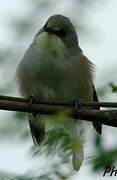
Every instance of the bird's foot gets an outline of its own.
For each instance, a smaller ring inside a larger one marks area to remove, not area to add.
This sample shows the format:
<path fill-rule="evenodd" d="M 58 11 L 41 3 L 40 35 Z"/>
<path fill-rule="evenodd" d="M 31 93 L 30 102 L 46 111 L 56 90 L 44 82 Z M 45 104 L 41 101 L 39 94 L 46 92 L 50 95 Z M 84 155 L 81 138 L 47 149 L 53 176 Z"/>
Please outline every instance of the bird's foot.
<path fill-rule="evenodd" d="M 81 109 L 81 99 L 75 99 L 73 100 L 75 107 L 76 112 L 80 107 Z M 77 118 L 77 117 L 75 117 L 74 119 L 76 122 Z"/>
<path fill-rule="evenodd" d="M 74 99 L 73 101 L 75 105 L 75 109 L 78 110 L 76 109 L 81 108 L 81 99 Z"/>
<path fill-rule="evenodd" d="M 33 96 L 28 96 L 27 100 L 29 104 L 29 110 L 33 111 L 32 110 L 32 105 L 33 103 L 37 103 L 37 99 Z M 36 114 L 37 113 L 33 112 L 33 116 L 36 116 Z"/>

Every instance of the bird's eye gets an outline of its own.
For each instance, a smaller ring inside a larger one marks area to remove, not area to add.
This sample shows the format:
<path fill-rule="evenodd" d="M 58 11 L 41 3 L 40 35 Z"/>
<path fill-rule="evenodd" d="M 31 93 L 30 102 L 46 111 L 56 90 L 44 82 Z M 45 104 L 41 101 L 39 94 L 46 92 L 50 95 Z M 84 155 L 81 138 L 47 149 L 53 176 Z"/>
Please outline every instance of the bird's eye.
<path fill-rule="evenodd" d="M 57 31 L 55 31 L 55 34 L 61 37 L 64 37 L 66 34 L 65 30 L 61 29 Z"/>
<path fill-rule="evenodd" d="M 52 34 L 56 35 L 60 37 L 64 37 L 66 35 L 66 31 L 63 29 L 52 28 L 47 26 L 47 23 L 46 23 L 43 28 L 43 30 Z"/>

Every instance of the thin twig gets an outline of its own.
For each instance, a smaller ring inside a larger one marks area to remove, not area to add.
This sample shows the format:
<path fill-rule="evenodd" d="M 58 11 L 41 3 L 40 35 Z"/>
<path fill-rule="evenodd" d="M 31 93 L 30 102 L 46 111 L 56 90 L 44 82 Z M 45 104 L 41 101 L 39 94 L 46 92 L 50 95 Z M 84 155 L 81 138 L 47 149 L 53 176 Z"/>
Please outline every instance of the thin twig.
<path fill-rule="evenodd" d="M 80 105 L 83 107 L 106 107 L 117 108 L 117 102 L 82 102 L 81 100 Z M 74 101 L 44 101 L 41 100 L 35 104 L 42 104 L 55 105 L 68 106 L 73 107 L 74 105 Z M 0 101 L 3 100 L 13 101 L 18 102 L 28 102 L 28 100 L 24 98 L 19 97 L 15 97 L 0 95 Z"/>
<path fill-rule="evenodd" d="M 15 111 L 24 112 L 37 112 L 41 114 L 53 114 L 61 111 L 65 111 L 72 117 L 78 118 L 79 119 L 88 121 L 99 122 L 99 123 L 115 127 L 117 127 L 117 110 L 109 110 L 111 111 L 103 110 L 98 110 L 83 108 L 76 110 L 73 102 L 65 102 L 61 101 L 51 102 L 46 102 L 42 101 L 37 104 L 32 104 L 32 106 L 33 107 L 29 108 L 29 104 L 26 99 L 16 97 L 4 96 L 0 96 L 0 109 L 3 110 Z M 117 103 L 105 102 L 93 103 L 89 103 L 83 102 L 82 101 L 81 106 L 84 106 L 89 107 L 87 106 L 93 107 L 97 107 L 101 106 L 102 103 L 104 108 L 106 105 L 110 105 L 111 103 L 111 106 L 107 106 L 110 107 L 117 107 Z M 98 106 L 95 105 L 98 104 Z M 112 106 L 113 103 L 114 106 Z"/>

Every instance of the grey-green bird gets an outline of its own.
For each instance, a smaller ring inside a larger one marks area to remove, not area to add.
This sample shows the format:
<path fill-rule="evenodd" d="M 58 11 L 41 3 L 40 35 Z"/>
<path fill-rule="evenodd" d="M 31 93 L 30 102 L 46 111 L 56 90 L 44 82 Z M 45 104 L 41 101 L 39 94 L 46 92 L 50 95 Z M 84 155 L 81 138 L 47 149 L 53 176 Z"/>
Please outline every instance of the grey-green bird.
<path fill-rule="evenodd" d="M 69 18 L 61 15 L 54 15 L 49 18 L 45 24 L 37 34 L 34 39 L 32 43 L 25 53 L 23 58 L 20 63 L 17 70 L 17 75 L 20 89 L 22 96 L 27 97 L 32 96 L 36 99 L 49 100 L 68 100 L 79 99 L 83 101 L 89 102 L 98 101 L 95 89 L 93 83 L 93 70 L 94 72 L 93 64 L 84 56 L 80 47 L 79 46 L 77 35 L 74 27 Z M 71 137 L 71 142 L 77 142 L 80 148 L 73 148 L 73 157 L 72 162 L 75 170 L 79 170 L 83 161 L 84 157 L 83 144 L 80 135 L 79 128 L 81 124 L 81 120 L 75 121 L 71 119 L 67 121 L 59 124 L 66 129 Z M 29 113 L 29 122 L 32 135 L 33 139 L 36 144 L 40 144 L 44 137 L 45 133 L 45 129 L 43 123 L 41 123 L 41 119 L 38 114 L 33 115 Z M 97 132 L 101 135 L 102 128 L 101 124 L 97 123 L 92 123 Z"/>

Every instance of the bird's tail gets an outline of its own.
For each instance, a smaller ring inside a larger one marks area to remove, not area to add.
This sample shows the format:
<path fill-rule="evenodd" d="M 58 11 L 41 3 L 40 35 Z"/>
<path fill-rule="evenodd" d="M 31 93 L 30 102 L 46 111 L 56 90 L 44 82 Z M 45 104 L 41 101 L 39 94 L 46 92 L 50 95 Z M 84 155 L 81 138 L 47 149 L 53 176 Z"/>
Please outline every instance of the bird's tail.
<path fill-rule="evenodd" d="M 79 140 L 79 136 L 75 137 L 75 139 L 72 139 L 72 146 L 73 156 L 72 160 L 73 168 L 78 171 L 80 168 L 84 159 L 84 154 L 83 145 L 80 139 Z"/>
<path fill-rule="evenodd" d="M 35 145 L 36 143 L 36 145 L 41 143 L 43 141 L 45 134 L 45 127 L 43 119 L 41 118 L 39 114 L 35 114 L 35 115 L 31 113 L 28 113 L 29 126 L 30 126 L 31 133 L 34 143 Z"/>
<path fill-rule="evenodd" d="M 69 134 L 71 138 L 71 146 L 73 154 L 72 162 L 73 166 L 74 169 L 78 171 L 80 168 L 84 159 L 84 154 L 83 145 L 80 135 L 80 131 L 79 133 L 80 129 L 81 123 L 82 122 L 78 121 L 77 122 L 70 118 L 71 119 L 68 119 L 62 122 L 62 120 L 60 125 L 69 133 Z"/>

